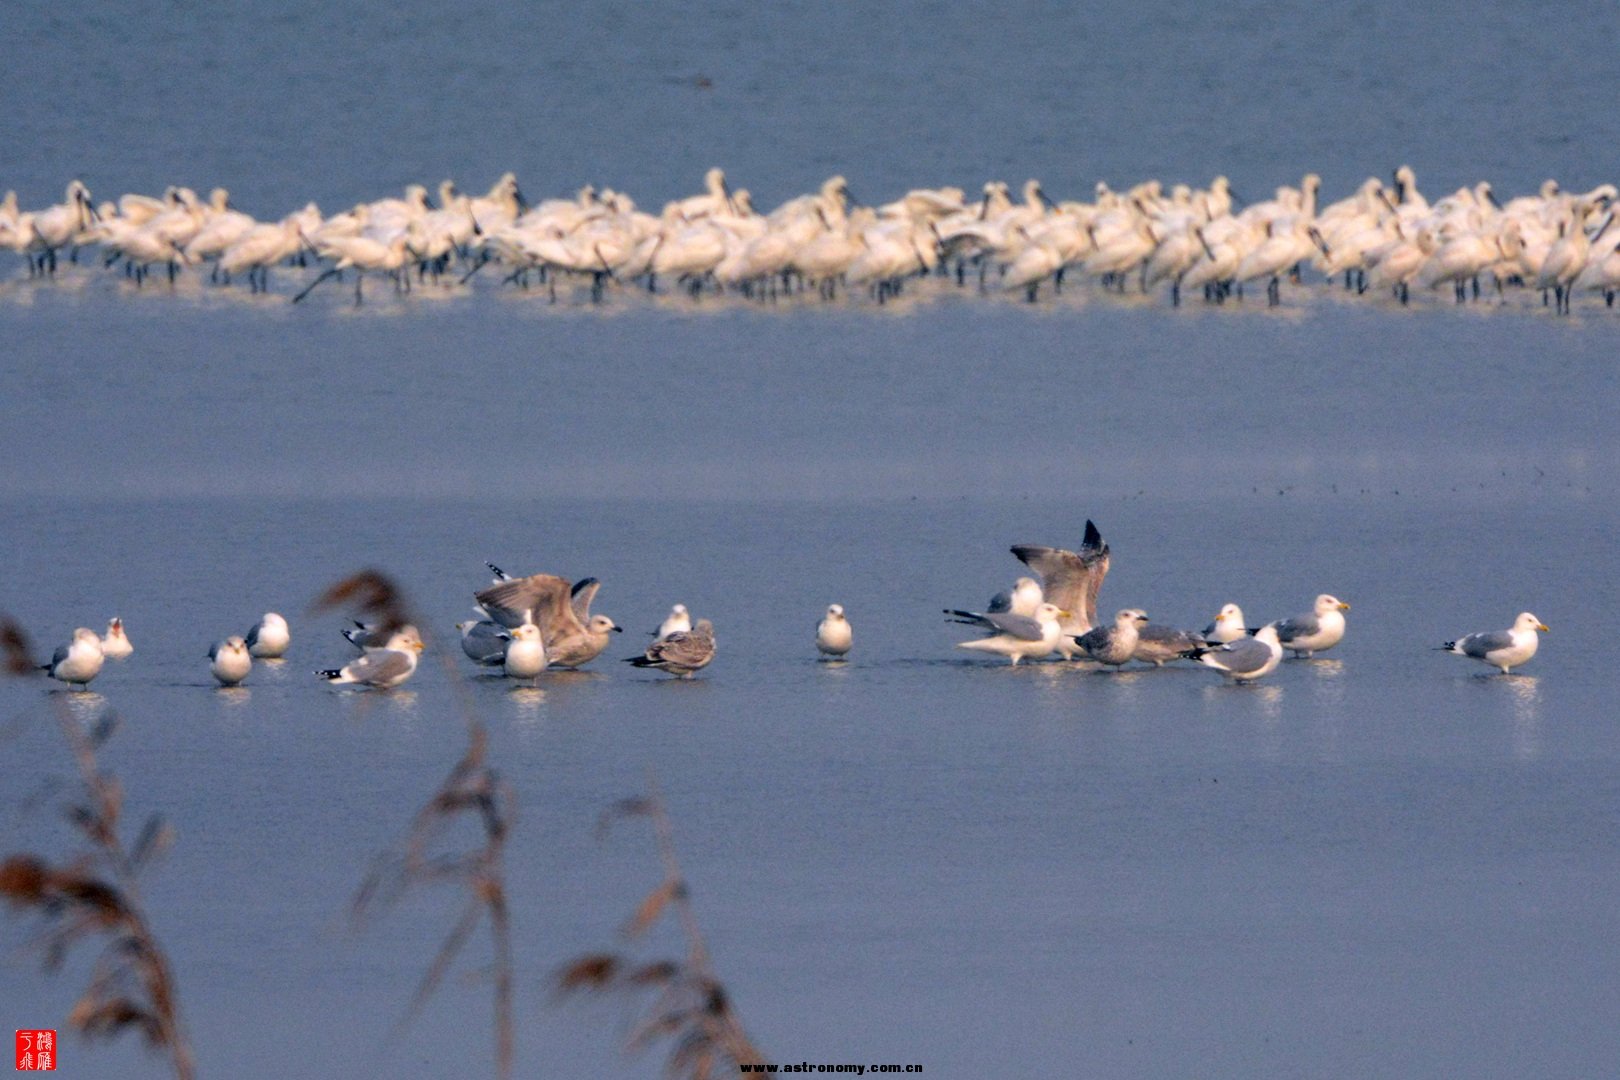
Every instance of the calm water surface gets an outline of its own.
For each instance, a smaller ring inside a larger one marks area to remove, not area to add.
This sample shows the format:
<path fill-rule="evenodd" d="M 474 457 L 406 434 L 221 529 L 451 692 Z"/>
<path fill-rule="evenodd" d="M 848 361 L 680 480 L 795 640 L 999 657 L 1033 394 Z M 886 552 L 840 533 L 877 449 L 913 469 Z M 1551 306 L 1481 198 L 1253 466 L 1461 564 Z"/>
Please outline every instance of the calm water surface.
<path fill-rule="evenodd" d="M 999 1077 L 1038 1061 L 1077 1075 L 1597 1076 L 1619 1059 L 1620 738 L 1607 613 L 1616 608 L 1616 325 L 1606 312 L 1395 310 L 1313 294 L 1280 312 L 1181 310 L 1079 297 L 1037 308 L 945 300 L 889 312 L 622 302 L 600 313 L 501 293 L 303 308 L 223 297 L 197 287 L 137 296 L 85 271 L 37 289 L 10 262 L 0 289 L 0 604 L 48 643 L 121 614 L 138 651 L 68 705 L 124 719 L 105 755 L 134 815 L 162 811 L 179 839 L 146 886 L 207 1076 L 438 1075 L 487 1072 L 489 998 L 482 941 L 401 1041 L 385 1038 L 457 910 L 451 894 L 414 897 L 356 937 L 344 925 L 351 891 L 460 754 L 464 734 L 452 681 L 434 665 L 394 695 L 337 694 L 308 673 L 346 658 L 337 615 L 309 615 L 308 601 L 341 573 L 372 564 L 396 574 L 433 630 L 465 617 L 484 562 L 604 580 L 598 604 L 628 631 L 592 669 L 526 690 L 470 675 L 470 693 L 520 807 L 508 864 L 518 958 L 519 1074 L 654 1076 L 659 1058 L 624 1059 L 622 1002 L 553 1003 L 547 978 L 567 957 L 608 947 L 659 871 L 649 838 L 632 824 L 598 842 L 596 816 L 656 769 L 715 960 L 752 1034 L 779 1061 L 923 1063 L 931 1076 Z M 69 70 L 73 78 L 12 80 L 3 184 L 41 204 L 77 173 L 101 194 L 226 182 L 247 210 L 271 217 L 314 196 L 327 208 L 447 174 L 476 187 L 515 167 L 532 195 L 608 182 L 655 206 L 719 161 L 767 205 L 841 170 L 873 201 L 914 185 L 1040 175 L 1060 197 L 1151 175 L 1202 180 L 1222 170 L 1253 192 L 1319 169 L 1334 192 L 1406 159 L 1439 191 L 1489 175 L 1505 191 L 1605 181 L 1617 121 L 1578 89 L 1538 95 L 1578 26 L 1584 77 L 1604 85 L 1608 15 L 1360 5 L 1301 13 L 1231 4 L 1193 24 L 1149 5 L 1087 10 L 894 5 L 869 18 L 744 7 L 597 12 L 405 5 L 362 19 L 340 8 L 242 6 L 203 21 L 179 4 L 134 13 L 27 6 L 0 48 L 9 70 Z M 1115 549 L 1103 603 L 1198 627 L 1229 599 L 1258 619 L 1295 613 L 1326 589 L 1354 604 L 1344 645 L 1246 689 L 1194 669 L 1095 674 L 1047 663 L 1013 669 L 967 659 L 938 609 L 979 604 L 1018 573 L 1009 543 L 1077 544 L 1090 516 Z M 41 686 L 1 683 L 0 847 L 67 851 L 66 829 L 33 795 L 68 764 Z M 699 681 L 652 679 L 621 664 L 677 599 L 717 623 L 722 655 Z M 206 646 L 274 607 L 294 618 L 293 653 L 230 694 L 208 686 Z M 1524 675 L 1496 679 L 1431 647 L 1462 632 L 1503 627 L 1527 607 L 1554 628 Z M 67 1015 L 84 970 L 40 976 L 8 918 L 0 1016 L 43 1027 Z M 67 1039 L 63 1076 L 162 1076 L 137 1049 Z M 812 627 L 831 601 L 849 609 L 858 643 L 849 664 L 816 663 Z"/>

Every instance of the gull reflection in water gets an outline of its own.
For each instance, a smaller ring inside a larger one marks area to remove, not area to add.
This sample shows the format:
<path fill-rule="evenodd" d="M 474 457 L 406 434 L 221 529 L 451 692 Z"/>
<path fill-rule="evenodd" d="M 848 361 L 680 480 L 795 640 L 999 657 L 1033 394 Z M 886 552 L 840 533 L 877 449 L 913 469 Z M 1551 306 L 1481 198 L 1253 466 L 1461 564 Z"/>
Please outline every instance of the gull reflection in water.
<path fill-rule="evenodd" d="M 1542 754 L 1542 735 L 1539 708 L 1539 679 L 1532 675 L 1505 675 L 1490 680 L 1505 689 L 1512 704 L 1512 747 L 1515 758 L 1524 762 L 1535 761 Z"/>
<path fill-rule="evenodd" d="M 526 734 L 537 730 L 542 716 L 542 708 L 546 699 L 546 692 L 538 686 L 518 686 L 511 689 L 508 695 L 508 700 L 512 706 L 515 720 L 520 731 Z"/>
<path fill-rule="evenodd" d="M 216 699 L 228 710 L 240 709 L 249 704 L 251 700 L 251 692 L 248 688 L 241 686 L 226 687 L 222 686 L 215 689 Z"/>
<path fill-rule="evenodd" d="M 107 699 L 99 693 L 92 691 L 56 690 L 57 699 L 73 718 L 87 727 L 100 719 L 107 706 Z"/>

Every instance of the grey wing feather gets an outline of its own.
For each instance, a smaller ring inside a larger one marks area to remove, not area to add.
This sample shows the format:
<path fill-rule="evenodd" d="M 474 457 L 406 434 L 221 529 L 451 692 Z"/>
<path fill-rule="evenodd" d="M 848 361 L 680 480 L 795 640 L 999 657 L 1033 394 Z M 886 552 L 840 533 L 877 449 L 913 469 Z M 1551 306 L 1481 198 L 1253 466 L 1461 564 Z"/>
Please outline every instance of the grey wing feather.
<path fill-rule="evenodd" d="M 998 612 L 984 616 L 984 623 L 998 631 L 1027 641 L 1040 641 L 1044 635 L 1039 621 L 1032 617 L 1014 614 L 1010 612 Z"/>
<path fill-rule="evenodd" d="M 582 625 L 588 622 L 590 617 L 590 608 L 595 596 L 601 587 L 601 583 L 593 577 L 580 580 L 572 587 L 571 608 L 575 617 Z"/>
<path fill-rule="evenodd" d="M 1108 627 L 1098 627 L 1076 637 L 1076 644 L 1089 653 L 1105 649 L 1110 643 L 1114 627 Z"/>
<path fill-rule="evenodd" d="M 1320 631 L 1320 624 L 1315 614 L 1304 614 L 1289 619 L 1281 620 L 1276 623 L 1279 641 L 1285 645 L 1296 638 L 1314 635 Z"/>
<path fill-rule="evenodd" d="M 494 585 L 475 594 L 475 599 L 494 621 L 513 630 L 530 618 L 543 630 L 549 642 L 552 633 L 578 628 L 570 603 L 569 583 L 564 579 L 551 574 L 536 574 Z"/>
<path fill-rule="evenodd" d="M 1465 655 L 1475 658 L 1483 659 L 1491 652 L 1510 647 L 1513 643 L 1512 634 L 1507 631 L 1494 631 L 1467 635 L 1458 642 Z"/>
<path fill-rule="evenodd" d="M 245 643 L 250 649 L 257 643 L 260 628 L 257 623 L 245 636 Z"/>
<path fill-rule="evenodd" d="M 1272 652 L 1266 644 L 1253 638 L 1242 638 L 1226 644 L 1212 652 L 1226 670 L 1240 674 L 1258 670 L 1266 665 L 1272 659 Z"/>
<path fill-rule="evenodd" d="M 1140 642 L 1163 649 L 1177 652 L 1197 647 L 1206 643 L 1203 637 L 1177 628 L 1149 623 L 1141 627 L 1138 632 Z"/>
<path fill-rule="evenodd" d="M 64 644 L 59 646 L 54 652 L 50 666 L 54 669 L 58 665 L 66 661 L 70 654 L 71 644 Z"/>
<path fill-rule="evenodd" d="M 1088 520 L 1085 541 L 1079 553 L 1066 550 L 1034 545 L 1015 545 L 1009 550 L 1039 576 L 1047 600 L 1068 611 L 1089 628 L 1097 624 L 1096 602 L 1110 565 L 1110 549 L 1102 540 L 1093 523 Z"/>
<path fill-rule="evenodd" d="M 992 613 L 1010 612 L 1012 608 L 1012 593 L 1009 589 L 994 594 L 987 607 L 987 612 Z"/>
<path fill-rule="evenodd" d="M 207 658 L 211 660 L 211 661 L 217 659 L 217 654 L 220 642 L 210 645 L 207 655 Z"/>
<path fill-rule="evenodd" d="M 409 660 L 404 654 L 395 650 L 376 650 L 364 654 L 350 665 L 348 669 L 351 677 L 360 682 L 373 682 L 387 680 L 403 673 L 409 668 Z"/>

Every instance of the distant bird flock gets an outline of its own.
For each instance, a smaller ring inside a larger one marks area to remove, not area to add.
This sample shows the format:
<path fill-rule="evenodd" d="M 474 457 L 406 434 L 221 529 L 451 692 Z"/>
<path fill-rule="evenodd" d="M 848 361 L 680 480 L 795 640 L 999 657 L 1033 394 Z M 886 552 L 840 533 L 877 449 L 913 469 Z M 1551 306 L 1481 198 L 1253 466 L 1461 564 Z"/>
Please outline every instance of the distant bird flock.
<path fill-rule="evenodd" d="M 1157 668 L 1179 659 L 1191 660 L 1237 683 L 1253 682 L 1275 672 L 1287 651 L 1305 660 L 1339 645 L 1345 635 L 1348 604 L 1329 594 L 1318 595 L 1310 611 L 1249 629 L 1237 604 L 1225 604 L 1208 627 L 1196 632 L 1153 623 L 1141 608 L 1120 609 L 1109 626 L 1098 623 L 1096 602 L 1111 562 L 1111 550 L 1090 520 L 1079 551 L 1017 544 L 1010 551 L 1034 573 L 993 597 L 982 612 L 945 608 L 949 622 L 981 628 L 985 636 L 958 644 L 959 648 L 1006 658 L 1012 664 L 1055 656 L 1094 668 L 1117 669 L 1136 661 Z M 473 595 L 479 618 L 456 624 L 464 655 L 481 670 L 532 684 L 550 668 L 576 669 L 598 658 L 623 628 L 607 616 L 589 611 L 602 583 L 593 577 L 574 582 L 546 572 L 517 578 L 488 563 L 496 580 Z M 357 622 L 341 634 L 358 651 L 344 665 L 315 672 L 330 684 L 385 691 L 412 678 L 425 644 L 413 625 L 372 626 Z M 685 605 L 675 604 L 643 652 L 625 662 L 690 679 L 716 659 L 717 643 L 711 620 L 693 621 Z M 279 613 L 268 613 L 244 635 L 223 638 L 207 651 L 210 674 L 225 688 L 246 681 L 256 659 L 280 661 L 291 645 L 288 623 Z M 80 627 L 43 668 L 54 679 L 82 689 L 98 676 L 106 658 L 125 659 L 134 651 L 121 619 L 114 617 L 104 636 Z M 1506 674 L 1533 658 L 1547 626 L 1527 611 L 1508 630 L 1468 634 L 1437 648 L 1477 660 Z M 842 605 L 834 603 L 815 627 L 813 642 L 823 661 L 842 664 L 854 646 L 854 632 Z"/>
<path fill-rule="evenodd" d="M 250 292 L 269 292 L 277 268 L 297 267 L 295 303 L 329 280 L 352 274 L 355 304 L 363 302 L 366 275 L 385 277 L 399 293 L 416 288 L 469 289 L 487 282 L 603 301 L 612 293 L 680 291 L 694 299 L 719 292 L 765 303 L 797 296 L 885 303 L 926 279 L 972 295 L 1007 294 L 1032 301 L 1077 284 L 1118 294 L 1161 293 L 1176 305 L 1188 294 L 1218 305 L 1262 289 L 1272 306 L 1310 270 L 1349 292 L 1409 302 L 1413 294 L 1448 293 L 1456 302 L 1505 300 L 1511 289 L 1567 312 L 1578 296 L 1600 295 L 1610 307 L 1620 286 L 1620 229 L 1612 229 L 1615 185 L 1568 193 L 1550 179 L 1536 192 L 1500 202 L 1486 180 L 1431 200 L 1420 191 L 1413 169 L 1402 165 L 1388 182 L 1371 177 L 1345 198 L 1322 206 L 1317 174 L 1245 206 L 1224 176 L 1201 188 L 1148 181 L 1118 192 L 1099 182 L 1089 202 L 1054 202 L 1034 179 L 1015 197 L 1007 182 L 992 181 L 971 197 L 961 188 L 916 189 L 885 205 L 859 205 L 842 175 L 764 214 L 716 168 L 706 173 L 704 190 L 647 214 L 625 193 L 586 186 L 575 196 L 528 204 L 511 172 L 481 195 L 466 195 L 446 179 L 435 202 L 424 185 L 325 217 L 314 202 L 275 221 L 260 221 L 234 208 L 224 188 L 203 199 L 189 188 L 171 187 L 159 197 L 131 194 L 97 205 L 83 182 L 71 181 L 60 204 L 24 213 L 13 192 L 0 205 L 0 245 L 26 259 L 29 276 L 51 278 L 67 259 L 120 270 L 139 285 L 156 272 L 171 283 L 188 270 L 224 287 L 245 281 Z"/>

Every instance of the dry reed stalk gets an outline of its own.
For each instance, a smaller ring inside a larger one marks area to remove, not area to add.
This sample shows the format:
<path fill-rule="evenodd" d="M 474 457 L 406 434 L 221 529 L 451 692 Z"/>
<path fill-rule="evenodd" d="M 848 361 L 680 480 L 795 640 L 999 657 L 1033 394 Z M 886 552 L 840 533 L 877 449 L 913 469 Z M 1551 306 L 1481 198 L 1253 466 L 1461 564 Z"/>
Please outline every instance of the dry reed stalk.
<path fill-rule="evenodd" d="M 56 715 L 76 763 L 82 785 L 82 801 L 70 803 L 65 814 L 86 843 L 87 851 L 56 865 L 34 853 L 10 854 L 0 864 L 0 893 L 12 907 L 36 910 L 45 924 L 42 944 L 46 971 L 58 969 L 75 942 L 99 935 L 104 941 L 88 987 L 71 1012 L 67 1023 L 89 1037 L 112 1037 L 128 1027 L 141 1033 L 150 1047 L 168 1051 L 178 1080 L 190 1080 L 195 1070 L 191 1048 L 180 1017 L 173 969 L 147 918 L 138 883 L 139 873 L 173 842 L 173 832 L 157 814 L 147 820 L 133 846 L 126 847 L 119 833 L 124 791 L 114 776 L 100 770 L 95 751 L 117 730 L 116 714 L 106 713 L 88 733 L 58 695 L 53 695 Z M 21 676 L 36 675 L 27 636 L 13 620 L 0 617 L 0 647 L 7 672 Z"/>
<path fill-rule="evenodd" d="M 488 916 L 493 949 L 494 1013 L 497 1076 L 511 1077 L 514 1057 L 513 970 L 509 911 L 504 880 L 504 848 L 513 818 L 511 793 L 487 759 L 487 730 L 477 717 L 452 659 L 440 656 L 459 695 L 469 734 L 466 751 L 428 801 L 416 812 L 400 850 L 379 855 L 351 901 L 351 918 L 358 927 L 373 910 L 393 904 L 414 887 L 449 882 L 466 889 L 465 905 L 429 966 L 392 1034 L 397 1035 L 417 1016 L 481 920 Z M 319 610 L 348 606 L 373 617 L 385 628 L 394 629 L 414 621 L 400 589 L 386 575 L 368 569 L 343 580 L 326 590 L 314 605 Z M 482 833 L 483 844 L 465 852 L 437 851 L 436 840 L 454 823 L 470 815 Z"/>
<path fill-rule="evenodd" d="M 587 954 L 575 958 L 556 974 L 556 989 L 562 994 L 617 991 L 635 996 L 646 989 L 658 991 L 628 1038 L 628 1050 L 637 1053 L 663 1037 L 673 1040 L 665 1071 L 672 1077 L 711 1080 L 721 1069 L 734 1074 L 745 1064 L 761 1064 L 766 1060 L 747 1035 L 713 967 L 674 848 L 672 823 L 653 777 L 649 771 L 647 796 L 622 800 L 603 814 L 598 831 L 603 834 L 614 821 L 630 817 L 647 817 L 652 823 L 665 876 L 638 906 L 622 931 L 627 939 L 639 937 L 667 911 L 672 909 L 687 943 L 685 961 L 661 960 L 637 965 L 626 955 L 612 952 Z"/>

